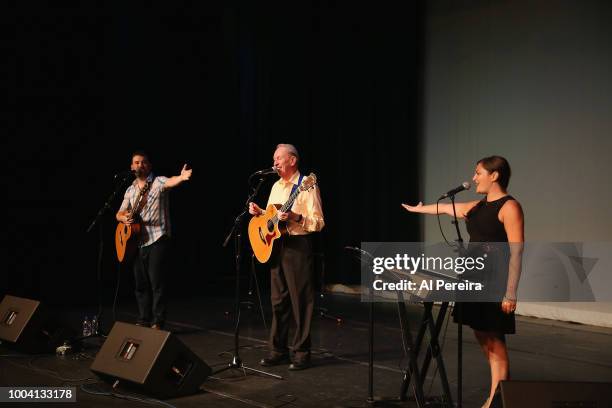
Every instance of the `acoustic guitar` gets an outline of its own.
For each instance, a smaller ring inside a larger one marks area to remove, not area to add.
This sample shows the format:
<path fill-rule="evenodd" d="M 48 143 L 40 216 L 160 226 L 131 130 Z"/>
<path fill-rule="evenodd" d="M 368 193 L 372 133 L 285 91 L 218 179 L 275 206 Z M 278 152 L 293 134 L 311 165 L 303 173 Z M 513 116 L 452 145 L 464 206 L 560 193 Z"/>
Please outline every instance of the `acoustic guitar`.
<path fill-rule="evenodd" d="M 141 230 L 141 226 L 139 222 L 133 222 L 130 226 L 120 222 L 117 226 L 115 236 L 115 241 L 117 257 L 120 263 L 124 262 L 125 260 L 129 259 L 129 255 L 133 254 L 136 248 L 138 237 Z M 148 180 L 140 191 L 136 200 L 135 204 L 129 212 L 128 218 L 136 220 L 144 202 L 143 200 L 151 185 Z"/>
<path fill-rule="evenodd" d="M 255 216 L 249 221 L 248 232 L 250 243 L 256 258 L 260 263 L 264 263 L 268 261 L 272 252 L 274 241 L 281 237 L 282 233 L 286 233 L 286 226 L 281 233 L 279 226 L 278 212 L 287 212 L 292 206 L 295 200 L 302 191 L 308 191 L 316 185 L 317 179 L 315 174 L 313 173 L 303 179 L 301 184 L 296 188 L 282 207 L 278 208 L 275 204 L 270 204 L 264 213 L 258 216 Z"/>

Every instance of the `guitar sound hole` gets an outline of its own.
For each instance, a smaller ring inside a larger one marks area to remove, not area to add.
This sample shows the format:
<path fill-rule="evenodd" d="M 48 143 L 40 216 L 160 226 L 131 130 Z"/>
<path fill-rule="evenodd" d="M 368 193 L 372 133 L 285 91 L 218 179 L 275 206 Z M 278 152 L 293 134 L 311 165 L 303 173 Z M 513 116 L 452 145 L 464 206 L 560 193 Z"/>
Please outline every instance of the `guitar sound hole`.
<path fill-rule="evenodd" d="M 273 231 L 274 229 L 274 225 L 272 221 L 270 220 L 268 220 L 267 225 L 268 231 Z"/>

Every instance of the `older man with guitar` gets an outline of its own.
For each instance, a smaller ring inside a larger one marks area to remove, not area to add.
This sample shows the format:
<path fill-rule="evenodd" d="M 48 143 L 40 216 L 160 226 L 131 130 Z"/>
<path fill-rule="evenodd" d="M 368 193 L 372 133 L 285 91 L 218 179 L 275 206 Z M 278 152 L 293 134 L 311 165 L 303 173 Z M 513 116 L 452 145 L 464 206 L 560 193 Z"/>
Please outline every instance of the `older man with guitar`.
<path fill-rule="evenodd" d="M 139 150 L 132 155 L 131 170 L 137 177 L 126 191 L 120 208 L 115 217 L 120 223 L 117 228 L 115 237 L 118 260 L 125 263 L 130 254 L 135 254 L 133 265 L 135 280 L 135 293 L 139 311 L 138 325 L 150 325 L 155 329 L 161 329 L 165 321 L 166 311 L 166 291 L 165 278 L 168 260 L 169 238 L 171 234 L 168 201 L 168 190 L 190 179 L 193 171 L 184 165 L 179 175 L 173 177 L 155 176 L 152 172 L 152 166 L 147 154 Z"/>
<path fill-rule="evenodd" d="M 314 301 L 313 266 L 312 246 L 310 234 L 321 230 L 324 226 L 324 221 L 320 194 L 314 174 L 304 177 L 298 170 L 299 156 L 296 148 L 289 144 L 279 144 L 274 152 L 273 161 L 280 178 L 273 186 L 269 198 L 266 212 L 255 203 L 249 203 L 249 213 L 254 216 L 249 226 L 249 237 L 258 261 L 269 261 L 271 272 L 271 297 L 273 317 L 269 342 L 270 354 L 259 363 L 264 366 L 290 363 L 288 335 L 292 316 L 296 327 L 292 342 L 293 358 L 289 370 L 300 370 L 310 366 L 310 332 Z"/>

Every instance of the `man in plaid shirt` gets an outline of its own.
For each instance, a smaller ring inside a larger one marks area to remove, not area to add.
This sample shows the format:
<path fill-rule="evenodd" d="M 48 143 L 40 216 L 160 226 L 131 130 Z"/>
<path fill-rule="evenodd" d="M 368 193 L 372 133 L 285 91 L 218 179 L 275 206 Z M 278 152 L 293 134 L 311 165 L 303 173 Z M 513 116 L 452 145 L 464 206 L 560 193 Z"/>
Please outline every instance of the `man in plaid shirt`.
<path fill-rule="evenodd" d="M 141 226 L 141 230 L 138 240 L 138 253 L 134 260 L 135 293 L 139 311 L 138 325 L 150 325 L 155 329 L 162 329 L 165 319 L 167 301 L 165 279 L 168 260 L 169 240 L 171 235 L 168 199 L 169 190 L 190 179 L 193 171 L 184 165 L 179 175 L 173 177 L 155 176 L 152 172 L 152 166 L 147 154 L 142 151 L 137 151 L 132 156 L 131 169 L 137 178 L 126 190 L 122 204 L 116 215 L 118 221 L 129 225 L 136 221 L 130 217 L 132 209 L 135 205 L 141 190 L 149 183 L 149 189 L 144 194 L 136 214 L 137 220 Z"/>

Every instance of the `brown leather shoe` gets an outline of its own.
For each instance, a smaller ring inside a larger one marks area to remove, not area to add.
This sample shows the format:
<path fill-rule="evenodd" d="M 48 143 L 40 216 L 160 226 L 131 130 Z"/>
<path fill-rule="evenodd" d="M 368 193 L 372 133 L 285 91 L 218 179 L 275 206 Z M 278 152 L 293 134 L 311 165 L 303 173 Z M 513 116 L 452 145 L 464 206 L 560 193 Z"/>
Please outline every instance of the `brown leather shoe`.
<path fill-rule="evenodd" d="M 303 360 L 305 361 L 294 362 L 289 365 L 288 370 L 293 371 L 297 371 L 306 369 L 310 367 L 311 367 L 311 362 L 308 360 Z"/>
<path fill-rule="evenodd" d="M 260 360 L 260 365 L 263 366 L 272 366 L 289 363 L 290 359 L 289 360 L 289 355 L 285 354 L 279 354 L 277 355 L 270 355 Z"/>
<path fill-rule="evenodd" d="M 289 366 L 288 370 L 293 371 L 303 370 L 308 368 L 311 367 L 311 363 L 310 354 L 306 354 L 300 358 L 295 358 L 293 362 Z"/>

